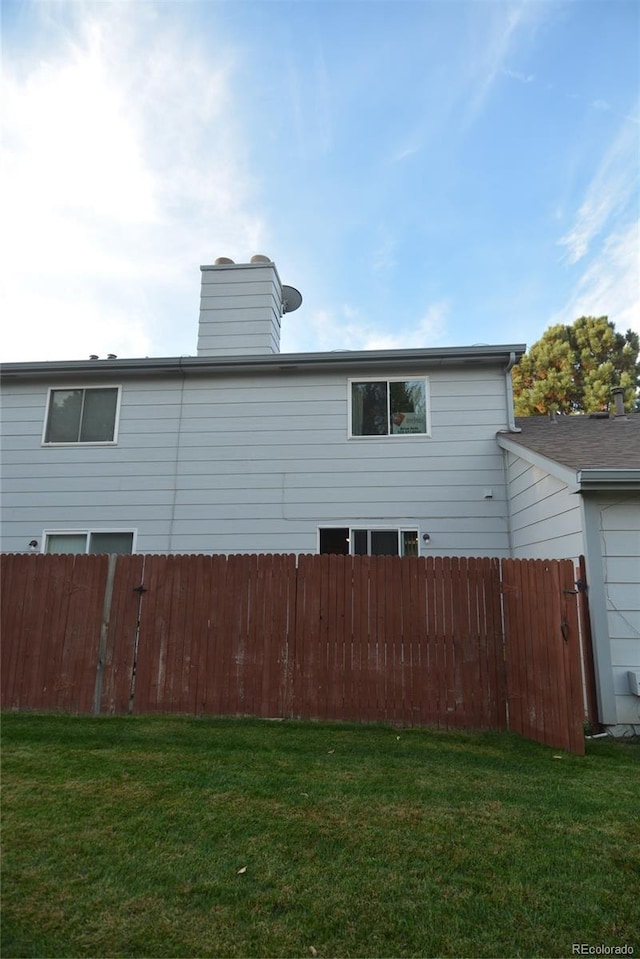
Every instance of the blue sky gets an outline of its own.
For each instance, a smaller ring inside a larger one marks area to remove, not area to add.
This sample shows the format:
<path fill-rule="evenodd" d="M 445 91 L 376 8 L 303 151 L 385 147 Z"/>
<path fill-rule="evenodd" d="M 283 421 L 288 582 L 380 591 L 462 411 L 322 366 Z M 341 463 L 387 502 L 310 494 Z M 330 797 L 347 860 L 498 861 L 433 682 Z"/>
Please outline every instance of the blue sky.
<path fill-rule="evenodd" d="M 224 2 L 86 2 L 2 0 L 3 174 L 2 250 L 4 282 L 3 360 L 84 359 L 90 354 L 169 356 L 195 353 L 201 265 L 223 254 L 244 263 L 257 251 L 275 259 L 282 281 L 301 289 L 304 305 L 283 321 L 283 351 L 421 347 L 536 341 L 551 323 L 570 322 L 582 314 L 607 314 L 619 330 L 640 329 L 639 282 L 640 5 L 634 0 L 420 0 L 228 0 Z"/>

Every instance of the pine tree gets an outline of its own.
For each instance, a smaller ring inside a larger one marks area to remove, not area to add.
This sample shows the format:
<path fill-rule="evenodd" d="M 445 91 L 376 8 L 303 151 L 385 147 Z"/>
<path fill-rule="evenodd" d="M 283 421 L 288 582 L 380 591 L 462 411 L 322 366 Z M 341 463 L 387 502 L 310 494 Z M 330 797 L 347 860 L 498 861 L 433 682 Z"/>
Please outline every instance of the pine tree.
<path fill-rule="evenodd" d="M 564 413 L 586 413 L 607 410 L 611 402 L 611 389 L 622 386 L 625 409 L 630 410 L 636 406 L 640 373 L 638 358 L 640 350 L 640 337 L 632 329 L 623 334 L 616 331 L 613 323 L 605 317 L 579 317 L 572 326 L 560 324 L 550 327 L 522 358 L 512 372 L 516 416 L 544 414 L 554 410 Z"/>

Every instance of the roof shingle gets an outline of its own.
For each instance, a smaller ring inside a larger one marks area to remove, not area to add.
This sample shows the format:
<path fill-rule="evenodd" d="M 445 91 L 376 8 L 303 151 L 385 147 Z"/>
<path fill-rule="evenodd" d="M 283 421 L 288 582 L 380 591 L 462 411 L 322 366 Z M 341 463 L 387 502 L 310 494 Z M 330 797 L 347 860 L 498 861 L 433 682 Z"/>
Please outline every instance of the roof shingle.
<path fill-rule="evenodd" d="M 635 413 L 625 417 L 592 418 L 588 416 L 557 416 L 555 420 L 545 416 L 516 417 L 516 424 L 522 432 L 504 434 L 510 441 L 568 467 L 576 470 L 593 469 L 640 469 L 640 414 Z"/>

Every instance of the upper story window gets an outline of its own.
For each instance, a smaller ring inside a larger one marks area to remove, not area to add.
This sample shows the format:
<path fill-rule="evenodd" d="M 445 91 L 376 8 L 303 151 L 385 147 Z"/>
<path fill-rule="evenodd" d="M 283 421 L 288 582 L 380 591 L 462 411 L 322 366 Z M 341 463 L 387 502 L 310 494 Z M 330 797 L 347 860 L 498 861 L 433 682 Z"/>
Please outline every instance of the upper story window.
<path fill-rule="evenodd" d="M 50 389 L 43 441 L 46 444 L 112 443 L 117 439 L 117 424 L 120 399 L 120 387 Z"/>
<path fill-rule="evenodd" d="M 428 380 L 424 376 L 413 378 L 396 378 L 380 380 L 352 380 L 350 384 L 350 414 L 351 436 L 428 435 L 429 430 L 428 415 Z"/>

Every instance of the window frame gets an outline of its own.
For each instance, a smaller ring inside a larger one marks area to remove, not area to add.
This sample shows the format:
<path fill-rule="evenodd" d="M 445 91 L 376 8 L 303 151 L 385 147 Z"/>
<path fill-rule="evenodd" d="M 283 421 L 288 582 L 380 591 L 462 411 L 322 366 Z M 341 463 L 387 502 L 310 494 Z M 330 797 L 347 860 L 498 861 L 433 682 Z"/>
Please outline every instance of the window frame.
<path fill-rule="evenodd" d="M 348 396 L 348 418 L 347 431 L 348 439 L 371 441 L 372 440 L 381 440 L 385 441 L 391 438 L 395 441 L 400 440 L 406 440 L 413 441 L 431 437 L 430 376 L 421 373 L 407 374 L 389 376 L 389 375 L 378 376 L 374 374 L 368 375 L 349 377 L 347 382 Z M 410 381 L 420 381 L 424 383 L 425 399 L 425 433 L 394 433 L 390 431 L 383 434 L 357 434 L 353 432 L 353 385 L 360 383 L 385 383 L 387 387 L 387 398 L 389 399 L 390 393 L 389 384 L 396 382 L 407 382 Z"/>
<path fill-rule="evenodd" d="M 349 552 L 342 555 L 396 555 L 402 558 L 413 554 L 407 554 L 400 551 L 403 544 L 403 534 L 408 533 L 415 534 L 417 541 L 417 556 L 421 556 L 421 545 L 420 528 L 416 526 L 385 524 L 376 524 L 372 526 L 366 526 L 359 524 L 354 525 L 322 524 L 317 530 L 317 555 L 331 555 L 320 553 L 321 530 L 326 529 L 347 529 L 348 533 Z M 372 532 L 396 532 L 398 542 L 398 554 L 374 554 L 369 552 L 365 554 L 357 554 L 353 551 L 355 538 L 354 533 L 361 530 L 367 534 L 367 544 L 370 549 Z"/>
<path fill-rule="evenodd" d="M 120 555 L 132 555 L 136 553 L 138 529 L 129 527 L 112 527 L 106 528 L 98 527 L 84 528 L 49 528 L 43 529 L 41 543 L 41 553 L 49 555 L 68 555 L 66 554 L 49 554 L 47 548 L 49 536 L 75 536 L 84 535 L 86 538 L 84 553 L 74 554 L 77 555 L 102 555 L 100 554 L 89 554 L 90 537 L 95 534 L 131 534 L 132 538 L 132 546 L 130 554 L 117 554 Z"/>
<path fill-rule="evenodd" d="M 108 383 L 96 385 L 92 384 L 58 385 L 49 387 L 47 397 L 41 442 L 41 446 L 51 448 L 59 448 L 63 447 L 72 448 L 94 446 L 114 446 L 118 444 L 122 391 L 122 386 L 118 384 Z M 79 439 L 74 441 L 64 441 L 60 442 L 47 440 L 47 432 L 52 398 L 52 394 L 57 391 L 106 390 L 116 390 L 116 404 L 114 418 L 113 440 L 94 440 L 84 441 Z"/>

